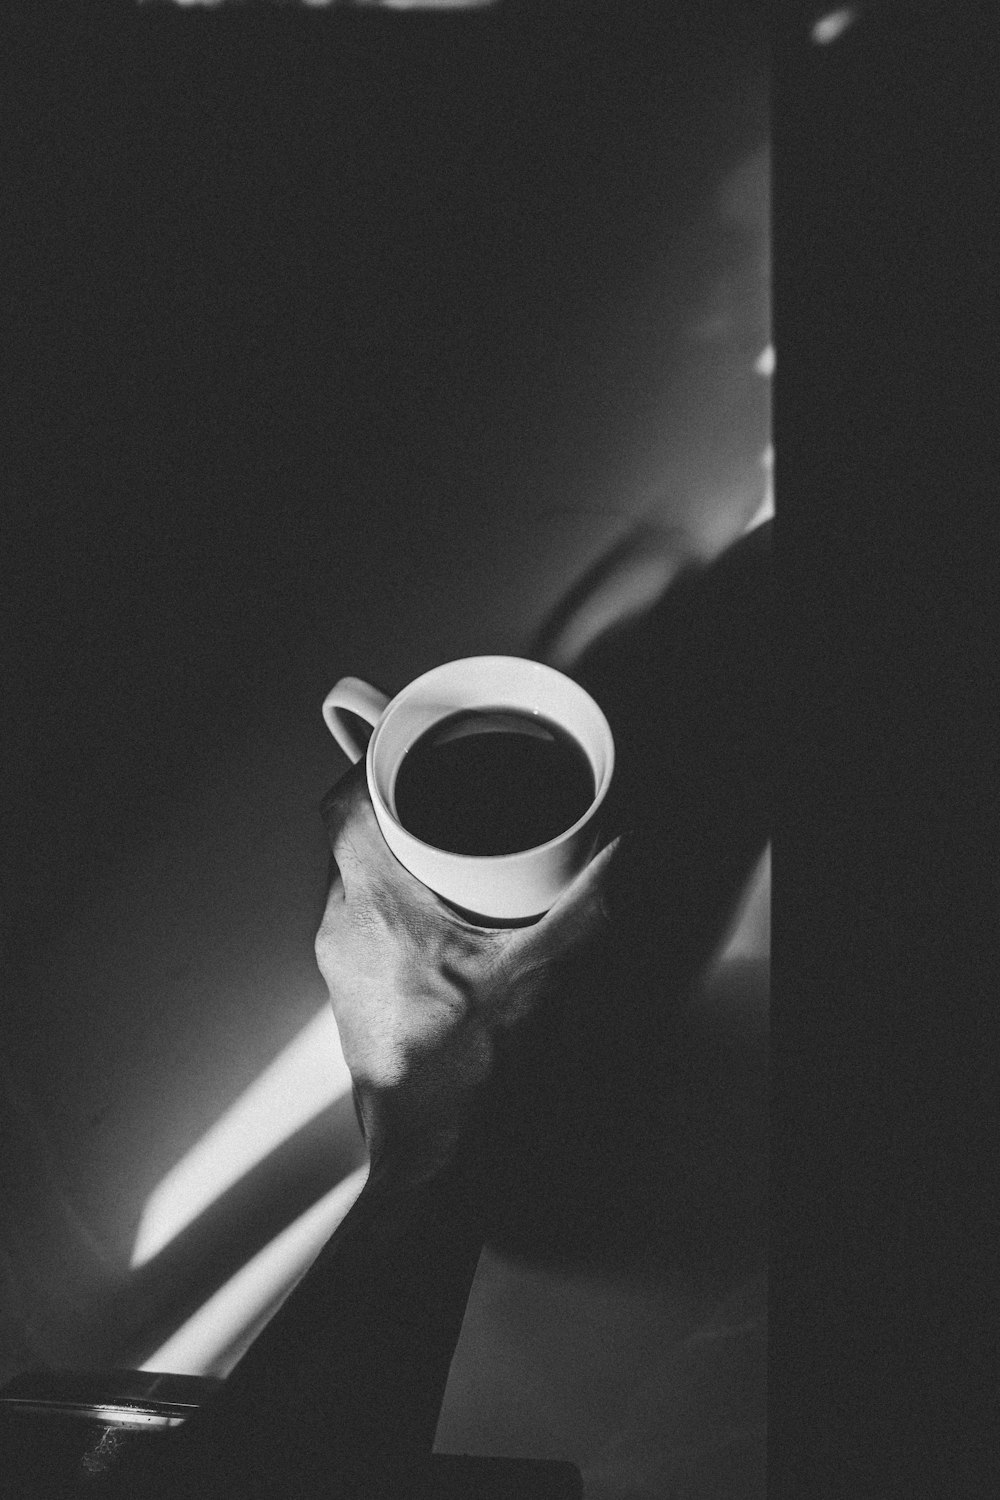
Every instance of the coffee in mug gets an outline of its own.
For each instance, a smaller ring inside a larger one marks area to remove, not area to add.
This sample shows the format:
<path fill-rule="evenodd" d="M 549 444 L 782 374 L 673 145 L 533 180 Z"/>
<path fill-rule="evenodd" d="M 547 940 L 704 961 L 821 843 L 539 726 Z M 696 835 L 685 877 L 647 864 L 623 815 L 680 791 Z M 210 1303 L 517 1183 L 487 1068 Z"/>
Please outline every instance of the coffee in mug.
<path fill-rule="evenodd" d="M 575 824 L 587 812 L 595 793 L 593 772 L 585 751 L 572 734 L 541 714 L 530 714 L 499 708 L 457 711 L 425 731 L 403 757 L 393 784 L 393 809 L 402 826 L 421 840 L 440 849 L 470 856 L 506 855 L 544 844 Z"/>

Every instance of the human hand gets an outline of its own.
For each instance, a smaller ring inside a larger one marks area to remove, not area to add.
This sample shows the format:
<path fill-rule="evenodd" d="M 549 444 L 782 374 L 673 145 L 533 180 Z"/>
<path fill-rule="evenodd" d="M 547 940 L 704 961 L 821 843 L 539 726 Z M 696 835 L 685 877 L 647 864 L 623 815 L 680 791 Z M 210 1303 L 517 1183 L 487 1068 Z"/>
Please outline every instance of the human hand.
<path fill-rule="evenodd" d="M 396 860 L 381 836 L 360 764 L 345 775 L 323 802 L 322 811 L 336 867 L 315 945 L 318 966 L 328 987 L 344 1053 L 353 1081 L 359 1118 L 370 1151 L 372 1179 L 414 1184 L 432 1179 L 453 1162 L 463 1142 L 483 1112 L 499 1053 L 551 991 L 565 962 L 610 930 L 607 885 L 620 840 L 602 850 L 549 911 L 533 926 L 497 929 L 474 926 L 445 904 Z"/>

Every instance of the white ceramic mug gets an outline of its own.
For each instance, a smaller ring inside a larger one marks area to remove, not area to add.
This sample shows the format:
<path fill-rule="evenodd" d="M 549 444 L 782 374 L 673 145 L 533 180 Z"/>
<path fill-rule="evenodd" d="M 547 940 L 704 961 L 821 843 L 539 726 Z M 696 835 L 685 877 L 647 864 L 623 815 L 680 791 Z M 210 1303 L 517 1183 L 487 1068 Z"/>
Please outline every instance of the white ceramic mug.
<path fill-rule="evenodd" d="M 598 838 L 597 817 L 610 786 L 614 764 L 614 744 L 607 718 L 590 695 L 567 676 L 541 663 L 509 656 L 479 656 L 448 662 L 417 677 L 391 699 L 358 677 L 343 677 L 322 703 L 324 719 L 341 748 L 355 763 L 365 754 L 368 787 L 380 829 L 392 853 L 413 875 L 447 901 L 482 920 L 508 921 L 536 917 L 545 912 L 593 856 Z M 437 722 L 457 712 L 478 709 L 504 709 L 543 716 L 571 734 L 588 755 L 596 790 L 587 812 L 562 833 L 537 847 L 501 855 L 474 856 L 441 850 L 417 838 L 399 823 L 394 802 L 395 780 L 404 756 L 417 740 Z M 367 721 L 373 727 L 365 749 L 343 711 Z"/>

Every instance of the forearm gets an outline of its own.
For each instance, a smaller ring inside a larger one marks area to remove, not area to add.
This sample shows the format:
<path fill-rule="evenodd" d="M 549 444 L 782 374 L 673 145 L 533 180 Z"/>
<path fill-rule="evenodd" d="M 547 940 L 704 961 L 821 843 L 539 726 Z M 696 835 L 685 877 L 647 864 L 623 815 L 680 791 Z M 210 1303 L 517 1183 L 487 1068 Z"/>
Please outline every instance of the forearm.
<path fill-rule="evenodd" d="M 167 1494 L 203 1497 L 221 1495 L 327 1497 L 357 1493 L 357 1474 L 375 1462 L 394 1462 L 430 1455 L 444 1391 L 482 1241 L 479 1219 L 466 1196 L 462 1171 L 458 1170 L 420 1187 L 394 1186 L 372 1179 L 337 1232 L 209 1404 L 187 1422 L 170 1447 Z"/>

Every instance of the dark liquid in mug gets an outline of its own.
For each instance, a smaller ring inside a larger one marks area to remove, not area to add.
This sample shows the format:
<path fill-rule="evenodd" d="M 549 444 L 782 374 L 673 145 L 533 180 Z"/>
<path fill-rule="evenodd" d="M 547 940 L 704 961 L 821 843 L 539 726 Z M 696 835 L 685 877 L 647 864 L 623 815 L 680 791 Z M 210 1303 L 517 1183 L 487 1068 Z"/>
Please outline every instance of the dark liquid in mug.
<path fill-rule="evenodd" d="M 561 834 L 586 813 L 595 796 L 594 776 L 586 752 L 569 732 L 541 716 L 502 708 L 459 711 L 439 721 L 415 741 L 400 763 L 394 786 L 395 812 L 400 823 L 416 837 L 442 850 L 473 856 L 503 855 L 535 847 Z"/>

